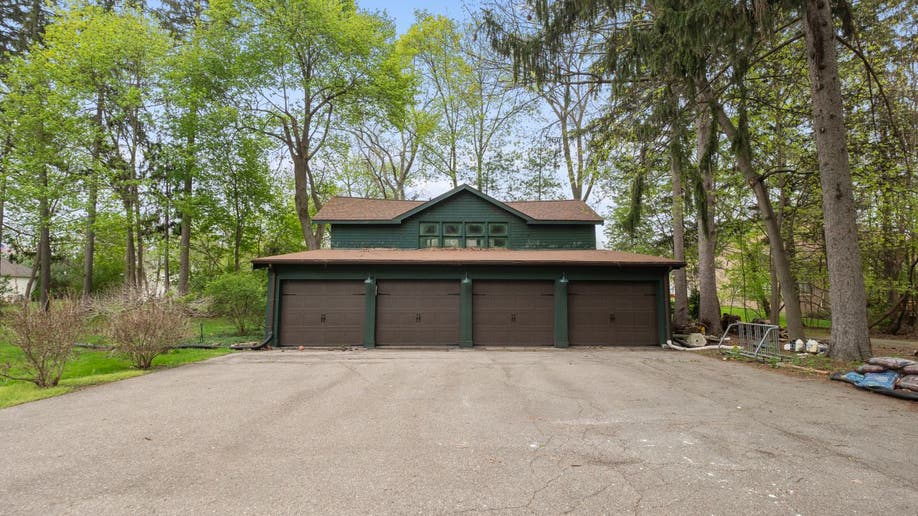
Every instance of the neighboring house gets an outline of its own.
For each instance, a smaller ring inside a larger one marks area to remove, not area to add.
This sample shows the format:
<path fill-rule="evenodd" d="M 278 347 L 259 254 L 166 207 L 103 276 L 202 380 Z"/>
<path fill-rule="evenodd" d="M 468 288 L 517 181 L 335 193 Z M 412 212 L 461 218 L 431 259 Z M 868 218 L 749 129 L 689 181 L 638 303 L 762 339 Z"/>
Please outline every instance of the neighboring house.
<path fill-rule="evenodd" d="M 27 288 L 32 272 L 30 268 L 16 263 L 12 263 L 7 256 L 0 256 L 0 275 L 5 279 L 7 286 L 0 294 L 7 300 L 14 300 L 23 298 L 27 293 Z"/>
<path fill-rule="evenodd" d="M 254 268 L 268 268 L 267 343 L 276 346 L 557 346 L 646 346 L 663 344 L 669 336 L 669 272 L 685 264 L 666 258 L 595 249 L 595 227 L 604 221 L 582 201 L 500 202 L 465 184 L 428 202 L 335 197 L 313 217 L 316 222 L 329 225 L 331 248 L 253 259 Z"/>

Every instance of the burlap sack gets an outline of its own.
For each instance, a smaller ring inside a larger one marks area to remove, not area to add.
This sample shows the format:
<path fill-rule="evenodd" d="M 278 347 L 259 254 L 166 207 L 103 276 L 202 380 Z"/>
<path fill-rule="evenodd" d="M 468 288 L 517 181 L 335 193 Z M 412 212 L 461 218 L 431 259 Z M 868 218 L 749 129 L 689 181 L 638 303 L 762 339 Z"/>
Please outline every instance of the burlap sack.
<path fill-rule="evenodd" d="M 874 357 L 867 360 L 868 364 L 880 365 L 888 369 L 898 370 L 909 365 L 913 365 L 917 364 L 913 361 L 905 359 L 892 357 Z"/>
<path fill-rule="evenodd" d="M 908 375 L 900 377 L 896 385 L 899 389 L 907 389 L 913 391 L 918 392 L 918 375 Z"/>

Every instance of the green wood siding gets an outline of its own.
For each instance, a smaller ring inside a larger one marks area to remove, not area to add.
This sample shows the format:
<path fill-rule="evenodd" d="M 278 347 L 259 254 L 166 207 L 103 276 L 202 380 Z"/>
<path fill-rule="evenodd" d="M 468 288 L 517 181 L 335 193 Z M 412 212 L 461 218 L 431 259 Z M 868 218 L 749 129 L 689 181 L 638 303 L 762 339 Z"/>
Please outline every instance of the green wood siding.
<path fill-rule="evenodd" d="M 405 220 L 400 224 L 331 224 L 330 235 L 332 248 L 417 248 L 419 240 L 419 222 L 506 222 L 509 226 L 509 249 L 596 249 L 595 225 L 587 224 L 529 225 L 522 219 L 470 193 L 461 192 Z"/>

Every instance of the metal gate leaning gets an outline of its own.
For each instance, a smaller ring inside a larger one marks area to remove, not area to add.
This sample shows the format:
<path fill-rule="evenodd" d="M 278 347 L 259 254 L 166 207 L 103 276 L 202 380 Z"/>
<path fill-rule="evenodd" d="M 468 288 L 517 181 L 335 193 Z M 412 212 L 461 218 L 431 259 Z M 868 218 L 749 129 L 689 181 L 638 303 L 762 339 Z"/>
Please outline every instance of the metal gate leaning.
<path fill-rule="evenodd" d="M 760 359 L 774 358 L 779 359 L 785 358 L 779 340 L 780 329 L 778 325 L 755 323 L 747 323 L 740 322 L 729 324 L 719 342 L 721 353 L 737 352 L 745 356 Z M 731 330 L 736 330 L 735 336 L 730 334 Z"/>

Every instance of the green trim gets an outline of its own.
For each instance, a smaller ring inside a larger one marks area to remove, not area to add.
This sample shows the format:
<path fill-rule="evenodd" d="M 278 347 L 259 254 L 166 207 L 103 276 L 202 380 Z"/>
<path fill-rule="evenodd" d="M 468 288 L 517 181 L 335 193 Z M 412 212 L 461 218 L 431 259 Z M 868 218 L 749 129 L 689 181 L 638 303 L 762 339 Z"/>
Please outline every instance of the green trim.
<path fill-rule="evenodd" d="M 274 308 L 274 304 L 275 274 L 273 268 L 269 268 L 267 280 L 267 298 L 265 320 L 265 326 L 263 339 L 266 339 L 273 331 L 272 323 L 273 319 L 272 309 Z"/>
<path fill-rule="evenodd" d="M 377 288 L 376 279 L 371 276 L 364 279 L 365 295 L 365 314 L 364 325 L 363 346 L 366 348 L 375 348 L 376 312 L 376 304 Z"/>
<path fill-rule="evenodd" d="M 281 303 L 282 298 L 281 293 L 282 288 L 281 283 L 281 275 L 278 271 L 274 275 L 275 280 L 274 283 L 274 308 L 272 334 L 270 345 L 274 347 L 279 347 L 280 343 L 279 338 Z"/>
<path fill-rule="evenodd" d="M 668 271 L 662 268 L 645 268 L 627 269 L 616 267 L 579 267 L 572 269 L 565 265 L 549 266 L 494 265 L 460 266 L 437 265 L 421 266 L 414 264 L 346 265 L 333 265 L 319 264 L 311 266 L 277 264 L 276 268 L 278 277 L 283 280 L 302 279 L 353 280 L 365 280 L 369 275 L 377 279 L 450 279 L 459 281 L 467 275 L 473 280 L 501 279 L 506 280 L 555 280 L 563 273 L 569 281 L 602 280 L 645 281 L 659 281 Z"/>
<path fill-rule="evenodd" d="M 367 220 L 318 220 L 314 219 L 313 222 L 317 224 L 333 225 L 397 225 L 401 222 L 397 219 Z M 591 221 L 587 220 L 552 220 L 532 219 L 531 221 L 527 220 L 525 224 L 530 225 L 604 225 L 604 220 Z"/>
<path fill-rule="evenodd" d="M 564 274 L 561 278 L 556 280 L 554 286 L 554 346 L 557 348 L 566 348 L 570 346 L 569 338 L 568 303 L 568 280 Z"/>
<path fill-rule="evenodd" d="M 657 312 L 658 334 L 659 345 L 664 346 L 669 337 L 668 332 L 669 311 L 668 308 L 669 293 L 665 283 L 668 278 L 668 271 L 666 276 L 657 281 Z"/>
<path fill-rule="evenodd" d="M 473 334 L 473 284 L 471 279 L 467 275 L 461 280 L 460 287 L 460 334 L 459 347 L 474 347 Z"/>

